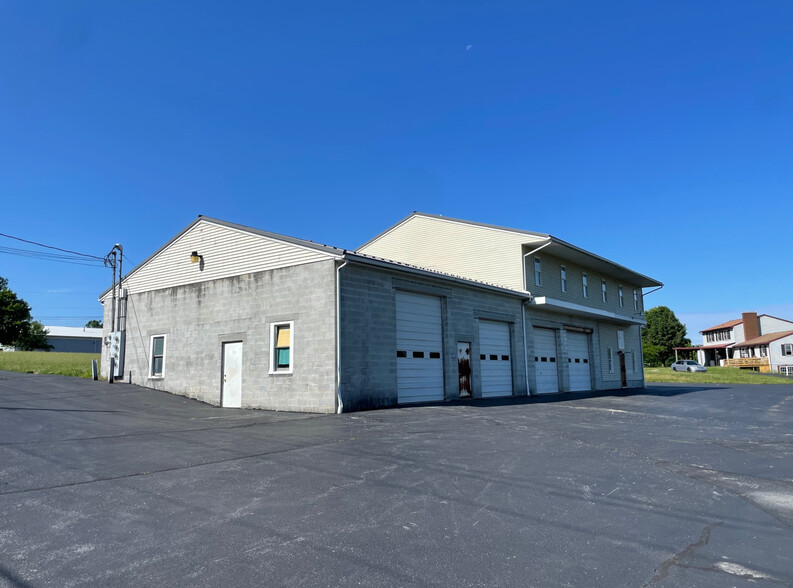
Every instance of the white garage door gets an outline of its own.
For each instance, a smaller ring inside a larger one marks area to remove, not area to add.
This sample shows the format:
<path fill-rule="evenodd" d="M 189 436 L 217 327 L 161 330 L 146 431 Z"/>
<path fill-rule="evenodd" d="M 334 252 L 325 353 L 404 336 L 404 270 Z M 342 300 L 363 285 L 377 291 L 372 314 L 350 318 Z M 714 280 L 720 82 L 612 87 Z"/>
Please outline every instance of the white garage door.
<path fill-rule="evenodd" d="M 559 391 L 558 380 L 557 355 L 556 334 L 555 330 L 544 328 L 533 328 L 536 383 L 537 388 L 536 393 L 555 393 Z"/>
<path fill-rule="evenodd" d="M 590 373 L 591 365 L 589 356 L 588 339 L 588 335 L 584 333 L 573 332 L 567 331 L 568 355 L 568 359 L 570 370 L 570 387 L 571 391 L 587 391 L 591 390 L 591 377 Z"/>
<path fill-rule="evenodd" d="M 397 353 L 397 386 L 399 403 L 424 402 L 444 399 L 442 346 L 441 301 L 439 297 L 397 291 L 396 298 Z"/>
<path fill-rule="evenodd" d="M 513 395 L 510 338 L 509 323 L 480 320 L 479 326 L 480 365 L 482 388 L 482 397 L 496 397 L 509 396 Z"/>

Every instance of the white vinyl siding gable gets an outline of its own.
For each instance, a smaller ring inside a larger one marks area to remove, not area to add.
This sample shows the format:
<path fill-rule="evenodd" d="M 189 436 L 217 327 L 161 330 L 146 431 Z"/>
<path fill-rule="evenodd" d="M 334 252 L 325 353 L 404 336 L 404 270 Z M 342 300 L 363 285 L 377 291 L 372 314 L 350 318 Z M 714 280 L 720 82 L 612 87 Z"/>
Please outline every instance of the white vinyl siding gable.
<path fill-rule="evenodd" d="M 243 274 L 263 271 L 332 259 L 333 255 L 325 252 L 211 222 L 207 220 L 200 220 L 132 273 L 124 281 L 124 285 L 131 293 L 136 293 L 230 277 Z M 203 258 L 201 263 L 191 263 L 190 255 L 194 250 Z"/>
<path fill-rule="evenodd" d="M 524 290 L 523 254 L 530 252 L 523 247 L 543 243 L 544 239 L 527 234 L 522 234 L 491 227 L 472 225 L 450 220 L 416 216 L 407 219 L 393 231 L 387 232 L 358 250 L 362 253 L 489 283 L 516 290 Z M 533 255 L 527 261 L 529 266 L 528 281 L 533 284 Z"/>
<path fill-rule="evenodd" d="M 766 315 L 759 315 L 760 334 L 762 335 L 777 332 L 793 330 L 793 322 L 782 319 L 780 319 Z"/>

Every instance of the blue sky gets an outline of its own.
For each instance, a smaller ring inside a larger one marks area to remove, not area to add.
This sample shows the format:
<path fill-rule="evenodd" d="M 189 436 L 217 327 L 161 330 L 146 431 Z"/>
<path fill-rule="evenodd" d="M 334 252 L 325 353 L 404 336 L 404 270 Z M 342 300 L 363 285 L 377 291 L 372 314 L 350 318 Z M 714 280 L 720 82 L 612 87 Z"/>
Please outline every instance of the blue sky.
<path fill-rule="evenodd" d="M 646 306 L 667 305 L 686 323 L 695 342 L 700 330 L 751 309 L 793 319 L 791 244 L 793 216 L 793 5 L 788 0 L 667 2 L 572 2 L 563 0 L 499 2 L 167 2 L 0 2 L 0 233 L 102 257 L 116 243 L 123 244 L 129 266 L 139 263 L 200 214 L 352 249 L 415 210 L 550 233 L 666 283 L 646 299 Z M 109 269 L 26 258 L 0 249 L 0 272 L 44 324 L 80 326 L 102 312 L 97 295 L 111 284 Z M 0 236 L 0 248 L 34 248 Z"/>

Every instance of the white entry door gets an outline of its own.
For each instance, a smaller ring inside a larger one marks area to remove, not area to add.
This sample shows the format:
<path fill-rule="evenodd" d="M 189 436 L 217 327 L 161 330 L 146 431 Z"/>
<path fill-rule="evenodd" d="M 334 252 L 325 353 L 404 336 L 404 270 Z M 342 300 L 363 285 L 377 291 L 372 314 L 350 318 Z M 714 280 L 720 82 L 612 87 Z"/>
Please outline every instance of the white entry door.
<path fill-rule="evenodd" d="M 556 331 L 552 329 L 533 327 L 534 349 L 534 360 L 536 380 L 536 393 L 540 394 L 547 393 L 555 393 L 559 391 L 558 379 Z"/>
<path fill-rule="evenodd" d="M 399 403 L 407 403 L 444 400 L 443 357 L 441 310 L 441 298 L 434 296 L 397 291 L 396 296 L 397 364 L 397 390 Z"/>
<path fill-rule="evenodd" d="M 513 395 L 510 336 L 509 323 L 480 320 L 479 325 L 480 368 L 481 376 L 482 397 L 496 397 L 509 396 Z"/>
<path fill-rule="evenodd" d="M 568 359 L 570 378 L 570 391 L 587 391 L 591 390 L 591 365 L 589 356 L 588 335 L 584 333 L 574 332 L 567 331 Z"/>
<path fill-rule="evenodd" d="M 223 377 L 221 395 L 221 407 L 237 408 L 241 407 L 242 354 L 243 342 L 231 342 L 229 343 L 223 343 Z"/>

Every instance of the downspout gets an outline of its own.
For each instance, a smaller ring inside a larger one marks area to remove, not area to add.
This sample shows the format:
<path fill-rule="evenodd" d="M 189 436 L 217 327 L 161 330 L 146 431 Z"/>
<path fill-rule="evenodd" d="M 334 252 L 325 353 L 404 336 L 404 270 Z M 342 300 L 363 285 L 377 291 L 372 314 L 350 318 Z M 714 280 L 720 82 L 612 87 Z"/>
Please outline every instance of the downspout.
<path fill-rule="evenodd" d="M 348 264 L 347 259 L 343 263 L 336 268 L 336 291 L 335 344 L 336 370 L 335 380 L 336 396 L 336 413 L 340 415 L 343 411 L 343 403 L 340 391 L 340 329 L 340 270 Z"/>
<path fill-rule="evenodd" d="M 549 241 L 523 255 L 522 260 L 522 266 L 524 290 L 528 293 L 530 298 L 521 302 L 523 339 L 524 363 L 525 375 L 527 394 L 529 396 L 531 395 L 529 382 L 528 357 L 526 331 L 526 322 L 525 307 L 526 303 L 531 301 L 531 293 L 527 290 L 526 269 L 526 258 L 551 244 L 552 240 Z"/>
<path fill-rule="evenodd" d="M 528 361 L 527 345 L 526 332 L 526 322 L 525 307 L 526 303 L 531 301 L 531 297 L 521 303 L 522 317 L 523 339 L 524 363 L 525 376 L 527 392 L 527 396 L 531 396 L 530 388 L 529 384 Z"/>

